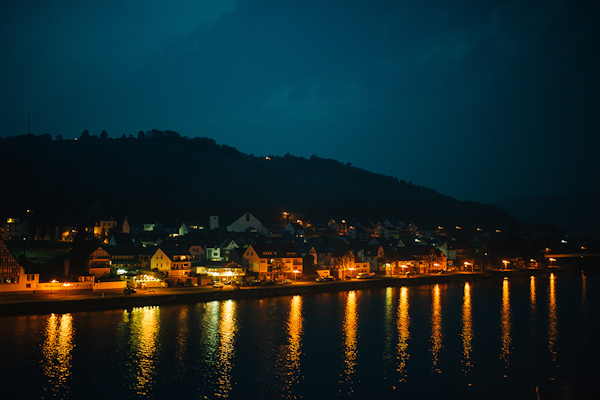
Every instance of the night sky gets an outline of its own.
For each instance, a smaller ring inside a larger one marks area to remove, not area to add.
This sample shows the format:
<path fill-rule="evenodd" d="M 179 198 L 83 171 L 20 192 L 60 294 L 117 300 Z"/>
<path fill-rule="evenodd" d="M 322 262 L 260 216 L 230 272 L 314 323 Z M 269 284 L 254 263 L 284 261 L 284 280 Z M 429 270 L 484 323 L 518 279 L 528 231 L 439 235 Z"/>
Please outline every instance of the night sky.
<path fill-rule="evenodd" d="M 91 2 L 73 0 L 7 1 L 0 12 L 0 136 L 26 134 L 29 114 L 31 133 L 76 138 L 87 128 L 93 136 L 105 129 L 112 138 L 152 129 L 173 130 L 187 137 L 204 136 L 254 155 L 321 156 L 425 186 L 459 199 L 485 202 L 598 188 L 598 149 L 600 145 L 600 2 L 585 1 L 319 1 L 111 0 Z"/>

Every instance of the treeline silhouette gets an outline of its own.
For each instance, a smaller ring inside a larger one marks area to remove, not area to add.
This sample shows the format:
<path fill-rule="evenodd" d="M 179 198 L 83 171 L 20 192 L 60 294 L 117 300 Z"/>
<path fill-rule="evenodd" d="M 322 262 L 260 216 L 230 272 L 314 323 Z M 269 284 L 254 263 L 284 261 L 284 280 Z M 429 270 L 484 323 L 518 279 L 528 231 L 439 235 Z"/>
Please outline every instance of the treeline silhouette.
<path fill-rule="evenodd" d="M 266 222 L 273 220 L 284 210 L 306 215 L 315 220 L 333 217 L 391 218 L 418 223 L 476 225 L 486 229 L 497 229 L 515 222 L 515 218 L 493 206 L 461 201 L 438 193 L 434 190 L 392 177 L 374 173 L 332 160 L 313 155 L 308 159 L 291 155 L 259 157 L 242 153 L 233 147 L 218 144 L 210 137 L 186 138 L 175 132 L 154 130 L 113 139 L 104 132 L 99 136 L 91 135 L 86 129 L 77 140 L 65 140 L 59 135 L 54 138 L 48 134 L 36 136 L 32 134 L 0 138 L 0 156 L 3 161 L 3 194 L 0 198 L 0 208 L 4 217 L 21 215 L 30 208 L 40 224 L 61 224 L 88 219 L 92 221 L 107 216 L 179 224 L 184 221 L 206 221 L 207 216 L 217 214 L 223 216 L 239 212 L 250 211 Z"/>

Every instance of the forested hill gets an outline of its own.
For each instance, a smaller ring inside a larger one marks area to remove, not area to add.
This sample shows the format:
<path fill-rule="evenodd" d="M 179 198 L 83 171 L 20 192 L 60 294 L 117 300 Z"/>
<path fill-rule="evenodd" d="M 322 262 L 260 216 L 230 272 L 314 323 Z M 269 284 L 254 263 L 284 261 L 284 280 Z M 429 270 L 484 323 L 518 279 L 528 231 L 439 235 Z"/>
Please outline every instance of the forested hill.
<path fill-rule="evenodd" d="M 2 194 L 0 198 L 0 211 L 3 217 L 23 215 L 26 209 L 34 210 L 39 223 L 55 224 L 111 216 L 118 218 L 126 216 L 137 220 L 176 223 L 187 221 L 205 221 L 209 214 L 227 215 L 238 212 L 250 211 L 267 222 L 285 209 L 314 218 L 349 217 L 391 218 L 418 223 L 455 224 L 476 224 L 486 228 L 504 226 L 515 220 L 497 207 L 469 202 L 462 202 L 427 188 L 414 185 L 393 177 L 376 174 L 332 160 L 313 156 L 309 159 L 287 155 L 280 157 L 259 157 L 244 154 L 232 147 L 219 145 L 209 138 L 185 138 L 174 132 L 152 131 L 139 133 L 137 137 L 115 139 L 91 136 L 85 132 L 79 140 L 63 140 L 46 135 L 28 135 L 0 138 L 0 156 L 2 160 Z"/>

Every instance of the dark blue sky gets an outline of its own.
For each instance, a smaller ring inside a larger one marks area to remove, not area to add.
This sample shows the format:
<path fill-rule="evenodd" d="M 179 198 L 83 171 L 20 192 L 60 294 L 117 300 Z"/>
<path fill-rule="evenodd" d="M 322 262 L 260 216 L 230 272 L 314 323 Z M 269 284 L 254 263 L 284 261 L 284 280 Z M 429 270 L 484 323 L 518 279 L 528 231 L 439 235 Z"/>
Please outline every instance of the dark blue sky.
<path fill-rule="evenodd" d="M 429 187 L 462 200 L 490 202 L 506 198 L 553 194 L 560 191 L 598 188 L 597 150 L 600 144 L 600 7 L 597 2 L 548 1 L 281 1 L 196 1 L 108 0 L 99 2 L 22 0 L 3 5 L 0 15 L 0 136 L 27 133 L 27 115 L 31 116 L 31 133 L 75 138 L 85 129 L 98 136 L 103 129 L 113 138 L 153 129 L 174 130 L 187 137 L 206 136 L 246 153 L 326 157 Z"/>

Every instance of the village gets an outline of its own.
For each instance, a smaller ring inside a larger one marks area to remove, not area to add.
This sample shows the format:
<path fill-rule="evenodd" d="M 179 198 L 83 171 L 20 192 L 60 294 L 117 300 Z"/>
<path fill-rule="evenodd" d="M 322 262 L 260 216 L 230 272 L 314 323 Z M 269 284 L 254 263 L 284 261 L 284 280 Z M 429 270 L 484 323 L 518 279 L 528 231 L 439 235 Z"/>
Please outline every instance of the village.
<path fill-rule="evenodd" d="M 555 260 L 547 255 L 552 250 L 545 237 L 519 237 L 519 256 L 510 246 L 509 233 L 457 226 L 445 227 L 437 225 L 424 227 L 391 219 L 381 221 L 333 218 L 323 223 L 308 222 L 289 212 L 281 212 L 277 226 L 267 227 L 249 211 L 220 223 L 219 216 L 210 216 L 207 226 L 196 223 L 183 223 L 177 228 L 167 227 L 157 223 L 133 224 L 126 217 L 121 222 L 109 217 L 83 229 L 75 226 L 31 235 L 24 220 L 9 219 L 2 225 L 0 292 L 26 292 L 88 289 L 94 291 L 147 289 L 165 287 L 193 287 L 207 285 L 227 285 L 240 286 L 282 284 L 301 281 L 338 280 L 378 277 L 404 277 L 440 274 L 456 271 L 482 271 L 490 269 L 534 268 L 551 265 Z M 578 242 L 569 244 L 564 238 L 558 245 L 585 248 Z M 529 248 L 525 253 L 523 243 Z"/>

